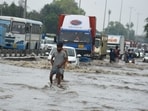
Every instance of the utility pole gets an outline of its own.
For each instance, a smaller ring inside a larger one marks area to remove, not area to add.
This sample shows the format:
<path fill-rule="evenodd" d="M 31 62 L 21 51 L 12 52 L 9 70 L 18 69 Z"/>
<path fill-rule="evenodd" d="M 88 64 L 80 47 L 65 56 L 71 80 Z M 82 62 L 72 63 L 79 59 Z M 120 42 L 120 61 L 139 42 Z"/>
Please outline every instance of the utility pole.
<path fill-rule="evenodd" d="M 81 7 L 81 0 L 79 0 L 79 10 Z"/>
<path fill-rule="evenodd" d="M 135 37 L 136 41 L 138 41 L 138 31 L 139 21 L 139 17 L 140 13 L 137 13 L 137 20 L 136 33 L 136 39 Z"/>
<path fill-rule="evenodd" d="M 138 31 L 139 21 L 139 17 L 140 13 L 137 13 L 137 22 L 136 31 L 136 35 L 138 35 Z"/>
<path fill-rule="evenodd" d="M 24 18 L 26 18 L 27 5 L 27 0 L 25 0 L 24 9 Z"/>
<path fill-rule="evenodd" d="M 79 14 L 81 14 L 81 9 L 80 11 L 81 5 L 81 0 L 79 0 L 79 5 L 78 3 L 79 7 L 78 5 L 79 9 Z"/>
<path fill-rule="evenodd" d="M 109 8 L 108 15 L 108 26 L 110 21 L 111 10 Z"/>
<path fill-rule="evenodd" d="M 105 23 L 106 17 L 106 12 L 107 4 L 107 0 L 105 2 L 105 7 L 104 14 L 103 27 L 103 34 L 104 32 Z"/>
<path fill-rule="evenodd" d="M 131 24 L 131 20 L 132 12 L 133 7 L 130 7 L 130 11 L 129 20 L 129 24 Z"/>
<path fill-rule="evenodd" d="M 111 10 L 109 8 L 108 15 L 108 25 L 107 30 L 108 28 L 107 33 L 109 33 L 109 26 L 110 20 Z"/>
<path fill-rule="evenodd" d="M 121 4 L 119 17 L 119 24 L 121 24 L 121 19 L 122 13 L 123 1 L 124 0 L 121 0 Z M 118 34 L 121 35 L 121 27 L 120 27 L 116 30 L 118 30 Z"/>
<path fill-rule="evenodd" d="M 130 39 L 130 34 L 131 22 L 132 11 L 133 7 L 130 7 L 130 11 L 129 18 L 129 24 L 128 35 L 128 39 Z"/>
<path fill-rule="evenodd" d="M 123 4 L 123 0 L 121 0 L 121 5 L 120 10 L 119 23 L 121 23 L 122 10 Z"/>

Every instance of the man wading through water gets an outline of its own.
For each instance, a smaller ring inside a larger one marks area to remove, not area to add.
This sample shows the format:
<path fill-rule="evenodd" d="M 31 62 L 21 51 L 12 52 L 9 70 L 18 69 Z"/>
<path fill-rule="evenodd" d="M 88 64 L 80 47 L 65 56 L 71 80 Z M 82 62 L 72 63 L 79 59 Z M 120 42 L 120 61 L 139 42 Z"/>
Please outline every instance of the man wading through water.
<path fill-rule="evenodd" d="M 54 73 L 55 75 L 56 73 L 57 83 L 58 87 L 62 87 L 61 86 L 60 82 L 61 84 L 61 79 L 63 79 L 64 69 L 67 59 L 68 58 L 66 52 L 63 48 L 63 43 L 59 42 L 61 43 L 57 43 L 57 51 L 54 52 L 51 58 L 51 62 L 52 68 L 50 74 L 50 81 L 51 85 L 49 86 L 52 86 L 53 81 L 52 81 Z"/>

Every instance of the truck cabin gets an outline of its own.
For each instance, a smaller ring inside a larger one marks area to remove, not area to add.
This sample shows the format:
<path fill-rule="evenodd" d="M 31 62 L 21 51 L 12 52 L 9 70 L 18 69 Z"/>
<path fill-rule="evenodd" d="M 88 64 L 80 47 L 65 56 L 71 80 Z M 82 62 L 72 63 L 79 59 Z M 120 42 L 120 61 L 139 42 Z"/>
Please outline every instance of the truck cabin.
<path fill-rule="evenodd" d="M 101 33 L 96 33 L 95 40 L 95 47 L 97 48 L 104 45 L 103 44 L 105 41 L 106 43 L 107 37 L 106 35 L 99 34 Z"/>

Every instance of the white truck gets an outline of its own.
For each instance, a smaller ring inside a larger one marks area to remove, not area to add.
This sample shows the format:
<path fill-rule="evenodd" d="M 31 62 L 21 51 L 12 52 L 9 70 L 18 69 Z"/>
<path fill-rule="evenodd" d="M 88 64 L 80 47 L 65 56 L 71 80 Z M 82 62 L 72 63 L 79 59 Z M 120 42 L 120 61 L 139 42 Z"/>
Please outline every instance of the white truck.
<path fill-rule="evenodd" d="M 118 45 L 120 52 L 121 57 L 124 53 L 125 43 L 124 45 L 125 41 L 125 37 L 121 35 L 108 35 L 107 48 L 107 52 L 109 53 L 111 48 L 114 49 L 115 49 L 116 45 L 117 47 Z"/>

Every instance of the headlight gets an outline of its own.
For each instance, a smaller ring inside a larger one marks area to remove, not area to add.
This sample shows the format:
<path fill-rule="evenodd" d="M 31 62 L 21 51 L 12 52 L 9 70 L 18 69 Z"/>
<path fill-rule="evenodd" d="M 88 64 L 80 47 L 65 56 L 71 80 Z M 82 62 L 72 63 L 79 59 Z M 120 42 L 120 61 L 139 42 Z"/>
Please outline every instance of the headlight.
<path fill-rule="evenodd" d="M 68 61 L 68 63 L 75 63 L 77 61 Z"/>
<path fill-rule="evenodd" d="M 53 46 L 48 46 L 47 49 L 51 49 L 52 47 Z"/>

